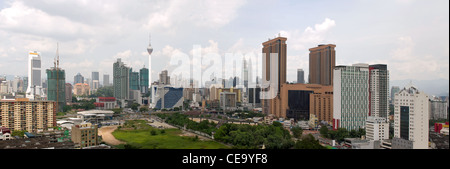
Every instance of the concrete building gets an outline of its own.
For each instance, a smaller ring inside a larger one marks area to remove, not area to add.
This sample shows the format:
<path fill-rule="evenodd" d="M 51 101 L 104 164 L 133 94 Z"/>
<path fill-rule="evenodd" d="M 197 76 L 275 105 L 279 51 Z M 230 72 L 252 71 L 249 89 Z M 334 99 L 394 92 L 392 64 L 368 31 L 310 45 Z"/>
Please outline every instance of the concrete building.
<path fill-rule="evenodd" d="M 73 92 L 72 94 L 73 91 L 73 87 L 72 84 L 68 83 L 66 83 L 65 86 L 65 99 L 66 103 L 71 103 L 72 101 Z"/>
<path fill-rule="evenodd" d="M 73 94 L 76 96 L 83 96 L 90 95 L 90 88 L 88 84 L 86 83 L 78 83 L 77 85 L 76 83 L 73 89 Z"/>
<path fill-rule="evenodd" d="M 369 116 L 367 119 L 365 128 L 366 132 L 366 139 L 369 140 L 382 140 L 389 139 L 389 124 L 386 120 L 386 118 L 380 117 Z"/>
<path fill-rule="evenodd" d="M 366 120 L 369 114 L 369 65 L 365 64 L 355 64 L 351 66 L 336 66 L 334 71 L 333 98 L 334 103 L 333 106 L 333 129 L 341 128 L 345 128 L 348 130 L 357 130 L 360 128 L 364 128 Z"/>
<path fill-rule="evenodd" d="M 74 84 L 83 83 L 85 83 L 84 78 L 79 72 L 78 74 L 74 76 Z"/>
<path fill-rule="evenodd" d="M 81 123 L 83 124 L 76 125 L 72 127 L 71 134 L 71 138 L 73 142 L 74 143 L 82 148 L 84 147 L 95 146 L 100 144 L 100 137 L 98 137 L 98 129 L 97 125 L 94 125 L 90 123 Z"/>
<path fill-rule="evenodd" d="M 130 90 L 140 90 L 140 86 L 139 82 L 140 78 L 139 76 L 139 72 L 133 72 L 132 68 L 130 68 L 130 72 L 129 79 Z"/>
<path fill-rule="evenodd" d="M 413 149 L 428 149 L 429 131 L 429 99 L 428 95 L 423 92 L 419 91 L 415 86 L 410 85 L 401 90 L 399 93 L 395 94 L 394 117 L 394 137 L 406 140 L 412 141 Z"/>
<path fill-rule="evenodd" d="M 262 106 L 263 114 L 273 114 L 277 111 L 275 105 L 280 103 L 280 99 L 281 85 L 286 83 L 287 63 L 286 64 L 287 56 L 287 43 L 286 45 L 287 38 L 283 37 L 278 37 L 274 39 L 270 39 L 262 44 L 263 46 L 262 52 L 263 54 L 263 63 L 262 67 L 263 77 L 263 85 L 265 86 L 274 85 L 269 88 L 264 88 L 260 89 L 264 92 L 264 98 L 267 98 L 262 100 Z M 272 59 L 276 59 L 276 62 L 272 62 Z M 271 91 L 270 88 L 277 90 L 275 91 Z M 272 58 L 271 56 L 276 56 L 276 58 Z M 273 65 L 274 63 L 278 63 L 277 65 Z"/>
<path fill-rule="evenodd" d="M 28 87 L 26 91 L 26 97 L 33 100 L 35 99 L 39 100 L 41 98 L 46 98 L 43 88 L 41 74 L 41 59 L 40 52 L 35 51 L 31 51 L 29 52 L 28 63 L 28 83 L 29 83 Z"/>
<path fill-rule="evenodd" d="M 116 101 L 117 100 L 113 97 L 99 97 L 95 100 L 97 101 L 94 103 L 98 109 L 103 110 L 108 110 L 113 109 L 117 106 Z"/>
<path fill-rule="evenodd" d="M 113 111 L 109 110 L 87 110 L 89 111 L 85 111 L 77 112 L 77 118 L 83 120 L 81 121 L 97 124 L 103 121 L 108 120 L 112 120 L 114 113 Z"/>
<path fill-rule="evenodd" d="M 103 77 L 103 86 L 110 86 L 109 78 L 109 74 L 104 74 Z"/>
<path fill-rule="evenodd" d="M 167 70 L 163 70 L 159 75 L 159 84 L 164 85 L 170 85 L 170 76 L 168 76 L 168 72 Z"/>
<path fill-rule="evenodd" d="M 387 120 L 389 113 L 389 72 L 387 69 L 387 65 L 383 65 L 379 64 L 377 65 L 370 65 L 369 68 L 369 97 L 370 95 L 369 108 L 370 106 L 369 116 L 381 117 Z"/>
<path fill-rule="evenodd" d="M 62 69 L 53 67 L 52 69 L 48 69 L 46 70 L 48 81 L 47 79 L 48 85 L 47 96 L 48 100 L 57 102 L 58 110 L 60 112 L 62 112 L 63 108 L 66 104 L 66 93 L 65 88 L 66 90 L 65 75 L 65 71 Z"/>
<path fill-rule="evenodd" d="M 297 72 L 297 83 L 305 83 L 304 76 L 304 70 L 302 69 L 298 69 Z"/>
<path fill-rule="evenodd" d="M 127 100 L 129 97 L 130 83 L 129 79 L 130 71 L 131 69 L 124 64 L 121 60 L 120 58 L 114 63 L 113 68 L 113 79 L 114 93 L 114 97 L 118 100 Z"/>
<path fill-rule="evenodd" d="M 56 103 L 53 101 L 31 101 L 25 97 L 20 99 L 10 100 L 1 100 L 0 103 L 1 107 L 0 126 L 8 128 L 12 131 L 17 130 L 26 130 L 29 132 L 39 132 L 44 131 L 56 126 L 56 108 L 55 110 Z"/>
<path fill-rule="evenodd" d="M 446 101 L 442 100 L 438 97 L 433 97 L 433 98 L 429 100 L 429 117 L 431 120 L 446 119 L 448 118 L 448 106 Z"/>
<path fill-rule="evenodd" d="M 390 103 L 393 104 L 394 104 L 394 101 L 395 97 L 394 99 L 396 92 L 397 94 L 400 90 L 400 87 L 398 86 L 392 86 L 391 91 L 390 95 L 391 94 L 390 100 L 391 98 Z"/>
<path fill-rule="evenodd" d="M 174 109 L 172 108 L 183 106 L 184 99 L 183 94 L 183 88 L 177 88 L 167 87 L 157 86 L 159 87 L 155 87 L 155 89 L 152 93 L 152 98 L 154 98 L 155 102 L 150 107 L 150 108 L 163 109 Z"/>
<path fill-rule="evenodd" d="M 139 74 L 140 75 L 139 78 L 139 82 L 141 93 L 148 93 L 149 89 L 149 69 L 148 69 L 144 67 L 145 68 L 140 69 Z"/>
<path fill-rule="evenodd" d="M 335 51 L 336 45 L 330 44 L 326 45 L 320 45 L 317 47 L 309 49 L 310 52 L 309 57 L 309 78 L 308 82 L 311 84 L 332 85 L 333 85 L 333 71 L 335 67 Z"/>
<path fill-rule="evenodd" d="M 224 110 L 236 110 L 237 106 L 236 102 L 237 98 L 236 93 L 232 92 L 221 92 L 220 95 L 220 107 Z"/>

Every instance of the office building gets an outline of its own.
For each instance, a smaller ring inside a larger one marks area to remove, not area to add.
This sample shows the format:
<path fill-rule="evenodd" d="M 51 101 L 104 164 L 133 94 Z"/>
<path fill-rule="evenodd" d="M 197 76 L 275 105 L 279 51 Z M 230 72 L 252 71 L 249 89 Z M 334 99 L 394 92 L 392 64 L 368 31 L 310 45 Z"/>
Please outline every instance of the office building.
<path fill-rule="evenodd" d="M 46 98 L 45 94 L 43 90 L 41 74 L 41 59 L 40 52 L 35 51 L 31 51 L 29 52 L 28 63 L 28 87 L 26 91 L 26 97 L 33 100 L 35 99 L 39 100 L 41 98 Z"/>
<path fill-rule="evenodd" d="M 140 69 L 139 74 L 140 75 L 139 78 L 139 82 L 141 93 L 148 93 L 149 85 L 149 78 L 148 80 L 149 74 L 149 69 L 148 69 L 144 67 L 145 68 Z"/>
<path fill-rule="evenodd" d="M 94 93 L 100 86 L 99 73 L 100 72 L 92 72 L 92 77 L 91 75 L 92 80 L 92 84 L 91 88 Z"/>
<path fill-rule="evenodd" d="M 113 79 L 114 93 L 114 97 L 119 100 L 125 100 L 129 98 L 130 81 L 129 80 L 130 71 L 131 69 L 124 64 L 121 60 L 120 57 L 113 65 Z"/>
<path fill-rule="evenodd" d="M 158 86 L 154 92 L 152 90 L 152 98 L 155 98 L 155 104 L 154 108 L 159 109 L 172 109 L 176 107 L 180 107 L 183 106 L 184 97 L 183 96 L 183 88 L 178 88 L 168 87 Z"/>
<path fill-rule="evenodd" d="M 383 65 L 379 64 L 377 65 L 370 65 L 369 68 L 369 86 L 370 90 L 369 94 L 370 98 L 369 107 L 370 107 L 369 116 L 381 117 L 386 119 L 387 120 L 388 119 L 389 111 L 389 72 L 387 69 L 387 65 Z"/>
<path fill-rule="evenodd" d="M 398 138 L 404 140 L 412 142 L 413 149 L 428 149 L 429 133 L 429 99 L 428 95 L 423 92 L 418 90 L 415 86 L 409 85 L 403 89 L 398 93 L 395 94 L 394 117 L 394 138 Z"/>
<path fill-rule="evenodd" d="M 333 129 L 341 128 L 345 128 L 350 131 L 351 130 L 357 130 L 360 128 L 364 128 L 366 120 L 369 115 L 369 65 L 365 64 L 355 64 L 351 66 L 336 66 L 334 71 L 333 94 Z"/>
<path fill-rule="evenodd" d="M 389 124 L 386 119 L 387 118 L 381 117 L 369 116 L 366 121 L 365 132 L 366 130 L 366 139 L 369 140 L 384 140 L 389 139 Z"/>
<path fill-rule="evenodd" d="M 262 52 L 263 54 L 263 63 L 262 67 L 263 77 L 263 86 L 267 86 L 271 85 L 270 87 L 276 91 L 269 90 L 271 88 L 262 88 L 263 94 L 262 106 L 263 114 L 272 114 L 281 110 L 274 105 L 280 104 L 280 97 L 281 85 L 286 83 L 286 66 L 287 46 L 286 42 L 288 38 L 282 37 L 278 37 L 274 39 L 270 39 L 262 44 L 263 46 Z M 276 62 L 272 62 L 272 59 L 276 59 Z M 272 64 L 277 63 L 277 66 Z M 275 56 L 276 58 L 271 58 Z"/>
<path fill-rule="evenodd" d="M 446 101 L 438 97 L 433 97 L 433 98 L 429 100 L 429 116 L 430 120 L 448 119 L 448 106 Z"/>
<path fill-rule="evenodd" d="M 29 132 L 39 132 L 48 130 L 48 128 L 56 127 L 56 102 L 52 101 L 41 101 L 31 100 L 27 98 L 19 98 L 14 100 L 1 100 L 0 103 L 1 107 L 0 126 L 8 128 L 12 131 L 17 130 L 25 130 Z"/>
<path fill-rule="evenodd" d="M 103 77 L 103 86 L 110 86 L 109 78 L 109 74 L 104 74 Z"/>
<path fill-rule="evenodd" d="M 79 72 L 78 74 L 74 76 L 74 84 L 81 83 L 85 83 L 84 78 Z"/>
<path fill-rule="evenodd" d="M 170 85 L 170 76 L 168 76 L 168 72 L 167 70 L 163 70 L 159 75 L 159 84 L 162 85 Z"/>
<path fill-rule="evenodd" d="M 60 113 L 63 109 L 63 108 L 66 104 L 66 94 L 65 90 L 66 86 L 65 79 L 65 71 L 62 69 L 58 68 L 54 68 L 46 70 L 48 81 L 47 79 L 48 85 L 47 93 L 48 99 L 48 100 L 57 102 L 58 109 L 57 109 Z"/>
<path fill-rule="evenodd" d="M 68 83 L 66 83 L 65 86 L 65 96 L 66 104 L 69 103 L 73 102 L 72 101 L 72 97 L 73 95 L 72 90 L 73 92 L 73 88 L 72 84 Z"/>
<path fill-rule="evenodd" d="M 391 91 L 390 95 L 391 93 L 391 99 L 390 97 L 391 101 L 390 103 L 392 104 L 396 104 L 394 103 L 395 97 L 394 99 L 396 92 L 397 94 L 400 90 L 399 86 L 392 86 Z"/>
<path fill-rule="evenodd" d="M 309 78 L 308 82 L 311 84 L 332 85 L 333 85 L 333 71 L 335 67 L 335 49 L 336 45 L 330 44 L 326 45 L 320 45 L 317 47 L 309 49 L 310 52 L 309 57 Z"/>
<path fill-rule="evenodd" d="M 297 72 L 297 83 L 303 83 L 304 84 L 305 83 L 304 76 L 304 70 L 302 69 L 298 69 Z"/>

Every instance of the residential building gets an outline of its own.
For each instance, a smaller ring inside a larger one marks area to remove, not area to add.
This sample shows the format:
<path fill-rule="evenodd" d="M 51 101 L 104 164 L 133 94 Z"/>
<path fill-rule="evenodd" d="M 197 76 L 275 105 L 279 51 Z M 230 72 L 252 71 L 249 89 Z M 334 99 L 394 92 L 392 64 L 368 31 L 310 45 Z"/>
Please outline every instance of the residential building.
<path fill-rule="evenodd" d="M 130 82 L 130 72 L 131 68 L 127 67 L 121 60 L 120 58 L 114 63 L 113 68 L 113 79 L 114 93 L 114 97 L 119 100 L 125 100 L 129 98 Z"/>
<path fill-rule="evenodd" d="M 389 139 L 389 124 L 386 119 L 387 118 L 381 117 L 369 116 L 367 119 L 365 128 L 366 132 L 366 139 L 369 140 L 382 140 Z"/>
<path fill-rule="evenodd" d="M 395 94 L 394 117 L 394 137 L 402 139 L 411 141 L 413 145 L 413 149 L 428 149 L 429 131 L 429 96 L 423 92 L 419 91 L 415 86 L 409 85 L 400 91 L 399 93 Z"/>
<path fill-rule="evenodd" d="M 365 127 L 365 123 L 369 114 L 369 68 L 369 64 L 355 64 L 351 66 L 336 66 L 334 71 L 333 94 L 333 129 L 341 128 L 345 128 L 348 130 L 357 130 Z"/>
<path fill-rule="evenodd" d="M 335 51 L 336 45 L 331 44 L 325 45 L 322 44 L 317 47 L 309 49 L 310 52 L 309 57 L 309 78 L 308 82 L 311 84 L 332 85 L 333 85 L 333 71 L 335 67 Z"/>
<path fill-rule="evenodd" d="M 221 92 L 220 95 L 220 107 L 224 110 L 235 110 L 237 107 L 236 101 L 237 99 L 236 93 L 232 92 Z"/>
<path fill-rule="evenodd" d="M 448 109 L 447 102 L 443 100 L 438 97 L 433 97 L 433 98 L 429 100 L 429 116 L 430 120 L 447 119 L 448 113 Z"/>
<path fill-rule="evenodd" d="M 56 126 L 56 102 L 52 101 L 43 101 L 31 100 L 27 98 L 18 98 L 14 100 L 1 100 L 0 103 L 1 107 L 0 126 L 8 128 L 12 131 L 17 130 L 25 130 L 29 132 L 37 132 L 44 131 L 48 129 Z"/>
<path fill-rule="evenodd" d="M 97 125 L 94 125 L 90 123 L 81 123 L 83 124 L 73 126 L 71 130 L 71 136 L 72 140 L 75 144 L 80 146 L 80 148 L 82 148 L 92 146 L 96 146 L 100 144 L 100 137 L 98 137 L 98 129 Z"/>

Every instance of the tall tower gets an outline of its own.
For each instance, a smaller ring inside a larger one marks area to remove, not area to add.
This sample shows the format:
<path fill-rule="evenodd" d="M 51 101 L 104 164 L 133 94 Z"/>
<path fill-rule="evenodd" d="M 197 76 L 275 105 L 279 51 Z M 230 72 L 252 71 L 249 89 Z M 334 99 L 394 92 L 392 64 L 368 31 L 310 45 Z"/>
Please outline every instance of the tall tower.
<path fill-rule="evenodd" d="M 65 104 L 66 104 L 65 91 L 65 71 L 59 67 L 59 55 L 58 46 L 57 48 L 56 55 L 54 65 L 54 67 L 46 70 L 47 75 L 48 89 L 48 100 L 55 101 L 56 107 L 57 107 L 57 111 L 62 111 Z"/>
<path fill-rule="evenodd" d="M 45 97 L 43 92 L 42 90 L 41 69 L 41 59 L 40 52 L 36 51 L 31 51 L 29 52 L 28 63 L 28 87 L 26 91 L 26 97 L 32 100 L 33 100 L 37 97 L 35 96 Z"/>
<path fill-rule="evenodd" d="M 329 85 L 333 85 L 333 71 L 335 67 L 335 49 L 336 45 L 330 44 L 326 45 L 320 45 L 317 47 L 309 49 L 310 53 L 309 58 L 309 77 L 308 82 L 311 84 L 319 84 L 329 86 Z"/>
<path fill-rule="evenodd" d="M 151 55 L 153 51 L 153 49 L 151 45 L 151 35 L 149 35 L 149 45 L 147 49 L 147 50 L 149 54 L 149 69 L 148 67 L 149 71 L 149 77 L 148 79 L 151 85 L 152 82 L 152 77 L 151 77 L 152 75 L 151 70 L 152 72 L 151 65 Z"/>

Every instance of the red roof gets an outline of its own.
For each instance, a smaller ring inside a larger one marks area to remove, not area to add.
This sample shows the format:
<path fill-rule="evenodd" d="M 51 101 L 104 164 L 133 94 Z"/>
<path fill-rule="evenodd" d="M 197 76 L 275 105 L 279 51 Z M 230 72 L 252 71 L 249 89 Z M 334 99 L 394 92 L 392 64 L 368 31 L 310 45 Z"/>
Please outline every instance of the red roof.
<path fill-rule="evenodd" d="M 99 101 L 105 102 L 116 101 L 115 97 L 99 97 Z"/>
<path fill-rule="evenodd" d="M 104 107 L 104 103 L 99 103 L 95 102 L 94 105 L 97 107 Z"/>

